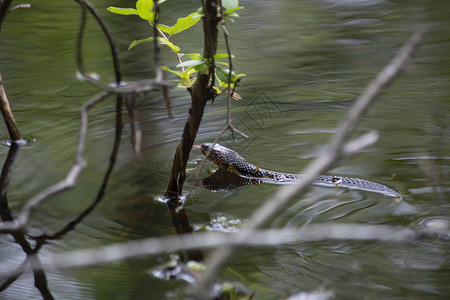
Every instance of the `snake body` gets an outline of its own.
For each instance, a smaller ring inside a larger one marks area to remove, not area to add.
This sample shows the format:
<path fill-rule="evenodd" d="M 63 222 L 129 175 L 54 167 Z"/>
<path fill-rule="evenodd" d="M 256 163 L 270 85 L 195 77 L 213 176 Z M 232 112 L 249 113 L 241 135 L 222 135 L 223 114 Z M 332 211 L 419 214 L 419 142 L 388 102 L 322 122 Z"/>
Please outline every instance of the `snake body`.
<path fill-rule="evenodd" d="M 304 177 L 302 174 L 296 174 L 272 171 L 257 167 L 246 160 L 236 152 L 218 144 L 206 143 L 201 145 L 201 152 L 219 167 L 243 177 L 265 181 L 279 184 L 296 182 Z M 379 183 L 363 179 L 351 177 L 324 175 L 318 175 L 312 184 L 314 185 L 330 187 L 340 187 L 361 190 L 383 194 L 392 197 L 402 197 L 399 193 L 393 189 Z"/>

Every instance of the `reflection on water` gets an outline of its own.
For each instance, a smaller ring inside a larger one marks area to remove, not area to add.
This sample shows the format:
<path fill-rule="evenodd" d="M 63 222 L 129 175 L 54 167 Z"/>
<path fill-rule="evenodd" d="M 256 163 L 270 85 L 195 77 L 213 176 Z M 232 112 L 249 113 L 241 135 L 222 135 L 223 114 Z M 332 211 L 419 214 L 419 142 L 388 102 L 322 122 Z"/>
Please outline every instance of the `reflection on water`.
<path fill-rule="evenodd" d="M 341 162 L 327 173 L 365 178 L 397 187 L 407 202 L 398 203 L 383 195 L 340 189 L 313 188 L 274 219 L 270 227 L 298 227 L 309 223 L 330 222 L 384 224 L 440 229 L 443 233 L 407 244 L 394 244 L 375 242 L 333 241 L 281 246 L 264 249 L 245 248 L 232 257 L 223 277 L 246 285 L 256 292 L 255 299 L 277 299 L 302 292 L 330 291 L 339 299 L 444 298 L 450 294 L 448 248 L 449 151 L 449 57 L 450 39 L 448 35 L 450 3 L 444 0 L 415 2 L 375 1 L 244 1 L 240 18 L 229 27 L 237 71 L 247 74 L 239 92 L 244 100 L 233 103 L 233 117 L 239 117 L 240 128 L 254 137 L 245 147 L 226 136 L 222 140 L 237 148 L 242 146 L 240 154 L 268 169 L 297 173 L 323 149 L 338 122 L 364 87 L 387 62 L 416 26 L 426 23 L 430 28 L 424 44 L 400 79 L 386 90 L 359 125 L 353 136 L 373 130 L 380 132 L 380 141 L 356 156 Z M 98 91 L 75 77 L 74 44 L 79 21 L 77 4 L 49 1 L 33 3 L 32 9 L 15 11 L 8 16 L 0 34 L 0 66 L 5 87 L 21 131 L 37 139 L 31 147 L 23 147 L 14 167 L 7 198 L 14 215 L 32 195 L 64 177 L 72 162 L 79 123 L 78 107 Z M 153 200 L 164 193 L 172 158 L 187 114 L 189 99 L 186 91 L 174 90 L 174 118 L 169 120 L 159 93 L 136 99 L 139 124 L 143 134 L 142 155 L 137 159 L 130 143 L 130 124 L 125 124 L 121 149 L 103 201 L 77 228 L 62 239 L 43 246 L 40 255 L 44 261 L 54 253 L 136 239 L 174 234 L 172 219 L 166 204 Z M 168 298 L 167 292 L 185 287 L 186 283 L 160 280 L 149 275 L 149 270 L 168 258 L 164 256 L 83 269 L 47 271 L 49 288 L 57 299 Z M 50 200 L 32 215 L 32 235 L 56 232 L 86 209 L 95 198 L 102 182 L 114 136 L 114 107 L 112 98 L 91 111 L 86 154 L 88 164 L 75 189 Z M 193 151 L 185 191 L 194 190 L 186 199 L 186 213 L 193 229 L 234 230 L 265 200 L 273 195 L 279 186 L 265 184 L 211 192 L 192 182 L 201 154 Z M 93 1 L 110 26 L 119 44 L 125 80 L 132 81 L 153 76 L 152 54 L 148 47 L 141 45 L 128 52 L 129 41 L 149 36 L 148 28 L 132 16 L 121 18 L 107 13 L 105 1 Z M 107 82 L 113 80 L 107 47 L 92 21 L 88 26 L 85 43 L 88 71 L 97 73 Z M 220 98 L 207 108 L 196 143 L 211 142 L 224 124 L 226 102 Z M 8 234 L 0 237 L 0 284 L 9 274 L 3 273 L 22 263 L 24 255 Z M 40 299 L 28 272 L 0 295 L 1 299 Z M 173 20 L 199 6 L 198 1 L 166 2 L 161 18 Z M 255 111 L 246 109 L 262 92 L 278 106 L 276 114 L 255 117 Z M 176 39 L 187 52 L 197 52 L 203 36 L 199 27 Z M 173 54 L 163 52 L 164 64 L 174 68 Z M 5 160 L 9 148 L 0 146 L 0 153 Z M 213 181 L 204 183 L 216 190 L 222 189 Z M 120 1 L 113 5 L 126 7 L 130 2 Z"/>

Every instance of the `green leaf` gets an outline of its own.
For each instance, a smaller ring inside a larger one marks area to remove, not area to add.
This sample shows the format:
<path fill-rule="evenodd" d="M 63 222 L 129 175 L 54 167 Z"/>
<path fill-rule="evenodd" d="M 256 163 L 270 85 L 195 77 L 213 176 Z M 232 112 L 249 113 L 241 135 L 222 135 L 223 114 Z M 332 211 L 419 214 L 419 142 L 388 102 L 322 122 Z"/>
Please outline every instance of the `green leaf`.
<path fill-rule="evenodd" d="M 204 63 L 204 61 L 200 59 L 195 59 L 197 60 L 189 60 L 181 63 L 176 66 L 177 67 L 187 67 L 196 66 Z"/>
<path fill-rule="evenodd" d="M 191 85 L 195 82 L 195 78 L 191 79 L 189 74 L 185 72 L 184 73 L 180 73 L 183 75 L 179 78 L 181 79 L 181 83 L 186 87 L 193 86 Z"/>
<path fill-rule="evenodd" d="M 222 6 L 227 9 L 232 9 L 238 7 L 239 3 L 239 1 L 237 0 L 222 0 Z"/>
<path fill-rule="evenodd" d="M 154 20 L 154 13 L 155 15 L 153 8 L 154 5 L 153 0 L 138 0 L 136 3 L 136 7 L 138 14 L 142 19 L 147 20 L 153 22 Z"/>
<path fill-rule="evenodd" d="M 237 17 L 235 18 L 239 17 L 239 14 L 233 12 L 233 13 L 228 14 L 226 15 L 226 19 L 228 19 L 233 22 L 234 22 L 234 20 L 230 18 L 233 17 Z"/>
<path fill-rule="evenodd" d="M 174 70 L 171 69 L 166 66 L 162 66 L 161 69 L 164 69 L 162 70 L 167 71 L 177 75 L 180 77 L 182 76 L 182 72 Z"/>
<path fill-rule="evenodd" d="M 136 46 L 140 44 L 145 42 L 149 42 L 154 40 L 154 37 L 149 37 L 149 38 L 138 40 L 134 40 L 129 46 L 128 50 L 130 50 Z"/>
<path fill-rule="evenodd" d="M 186 56 L 192 59 L 198 60 L 199 59 L 203 59 L 202 55 L 199 53 L 187 53 L 189 54 L 184 54 L 184 56 Z"/>
<path fill-rule="evenodd" d="M 205 63 L 203 64 L 201 64 L 194 67 L 196 71 L 200 71 L 198 72 L 205 70 L 209 68 L 209 66 Z"/>
<path fill-rule="evenodd" d="M 226 53 L 222 53 L 220 54 L 216 54 L 214 55 L 214 59 L 224 58 L 228 58 L 230 56 Z"/>
<path fill-rule="evenodd" d="M 180 49 L 179 47 L 175 45 L 167 39 L 163 37 L 158 37 L 158 42 L 171 48 L 172 51 L 176 53 L 180 51 Z M 149 37 L 149 38 L 138 40 L 134 40 L 130 45 L 128 49 L 129 50 L 138 45 L 142 43 L 154 41 L 154 37 Z"/>
<path fill-rule="evenodd" d="M 157 28 L 164 32 L 165 33 L 170 34 L 171 28 L 172 27 L 162 24 L 157 24 Z"/>
<path fill-rule="evenodd" d="M 216 67 L 215 69 L 215 73 L 220 82 L 228 82 L 228 74 L 225 73 L 223 69 Z"/>
<path fill-rule="evenodd" d="M 226 83 L 228 83 L 228 79 L 230 71 L 229 69 L 224 69 L 216 67 L 216 74 L 220 81 Z M 235 82 L 237 79 L 236 74 L 233 72 L 231 72 L 231 82 Z"/>
<path fill-rule="evenodd" d="M 234 12 L 235 11 L 240 10 L 245 8 L 243 7 L 234 7 L 236 8 L 228 9 L 226 10 L 226 14 L 230 14 Z"/>
<path fill-rule="evenodd" d="M 192 16 L 194 18 L 198 18 L 196 17 L 200 18 L 205 16 L 204 12 L 203 7 L 201 7 L 196 11 L 198 12 L 193 13 Z"/>
<path fill-rule="evenodd" d="M 192 73 L 205 70 L 209 68 L 207 64 L 205 63 L 203 63 L 198 65 L 192 66 L 186 69 L 186 72 L 190 73 L 188 74 L 192 74 Z"/>
<path fill-rule="evenodd" d="M 122 8 L 110 6 L 106 9 L 112 13 L 113 13 L 121 15 L 138 15 L 138 13 L 136 9 L 130 8 Z"/>
<path fill-rule="evenodd" d="M 216 67 L 218 65 L 222 65 L 228 67 L 229 67 L 229 64 L 225 62 L 220 62 L 216 61 L 215 63 Z"/>
<path fill-rule="evenodd" d="M 191 69 L 192 68 L 188 68 L 186 71 L 187 74 L 191 75 L 195 73 L 196 72 L 195 68 Z"/>
<path fill-rule="evenodd" d="M 218 95 L 222 94 L 222 90 L 221 90 L 215 86 L 213 86 L 213 88 L 215 91 L 217 95 Z"/>
<path fill-rule="evenodd" d="M 180 50 L 180 48 L 171 42 L 166 38 L 162 37 L 158 37 L 158 40 L 161 44 L 166 45 L 171 48 L 171 49 L 174 53 L 178 53 Z"/>
<path fill-rule="evenodd" d="M 200 19 L 200 18 L 197 13 L 192 13 L 187 16 L 183 18 L 178 19 L 175 25 L 171 27 L 170 26 L 170 31 L 166 33 L 172 36 L 173 35 L 181 32 L 191 27 L 197 23 Z"/>

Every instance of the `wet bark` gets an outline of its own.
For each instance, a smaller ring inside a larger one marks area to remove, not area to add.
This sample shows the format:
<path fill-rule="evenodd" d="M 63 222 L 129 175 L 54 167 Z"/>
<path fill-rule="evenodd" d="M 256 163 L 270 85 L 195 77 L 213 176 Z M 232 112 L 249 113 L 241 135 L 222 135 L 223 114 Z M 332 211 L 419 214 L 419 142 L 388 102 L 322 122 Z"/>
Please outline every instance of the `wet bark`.
<path fill-rule="evenodd" d="M 2 83 L 2 77 L 0 73 L 0 109 L 2 114 L 9 133 L 11 141 L 17 141 L 21 140 L 21 136 L 19 131 L 14 117 L 11 110 L 7 96 Z"/>
<path fill-rule="evenodd" d="M 12 2 L 12 0 L 4 0 L 0 2 L 0 30 L 2 25 L 2 24 L 5 17 L 8 12 L 9 7 Z"/>

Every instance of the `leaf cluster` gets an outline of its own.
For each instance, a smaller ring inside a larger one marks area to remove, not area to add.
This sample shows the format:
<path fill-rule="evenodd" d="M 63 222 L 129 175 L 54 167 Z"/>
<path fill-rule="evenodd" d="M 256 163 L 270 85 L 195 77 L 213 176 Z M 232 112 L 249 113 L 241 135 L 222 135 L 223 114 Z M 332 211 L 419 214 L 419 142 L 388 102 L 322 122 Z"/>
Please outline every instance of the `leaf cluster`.
<path fill-rule="evenodd" d="M 202 7 L 195 12 L 178 19 L 174 25 L 170 26 L 159 23 L 155 25 L 160 35 L 156 38 L 160 44 L 169 47 L 173 53 L 177 56 L 179 63 L 176 67 L 182 69 L 179 71 L 171 69 L 164 65 L 162 69 L 178 76 L 178 87 L 190 87 L 195 81 L 197 72 L 209 69 L 212 63 L 212 59 L 206 59 L 198 53 L 194 53 L 184 54 L 180 52 L 180 47 L 174 44 L 171 40 L 173 36 L 182 32 L 194 26 L 204 15 Z M 216 60 L 223 58 L 228 58 L 229 54 L 218 54 L 214 55 L 215 79 L 217 83 L 214 87 L 218 95 L 228 89 L 232 90 L 235 88 L 235 84 L 244 74 L 236 74 L 231 71 L 231 83 L 228 82 L 230 71 L 228 63 Z M 108 11 L 121 15 L 136 15 L 147 21 L 150 26 L 154 27 L 156 22 L 155 21 L 158 17 L 155 12 L 155 5 L 153 0 L 138 0 L 136 3 L 136 8 L 131 8 L 107 7 Z M 239 5 L 239 0 L 222 0 L 223 14 L 223 18 L 232 20 L 233 17 L 239 17 L 236 11 L 242 9 Z M 154 41 L 154 36 L 146 38 L 132 41 L 128 49 L 129 50 L 140 44 L 148 42 Z M 222 17 L 222 13 L 219 8 L 218 17 Z M 159 0 L 159 5 L 167 0 Z M 190 58 L 183 62 L 182 58 Z"/>
<path fill-rule="evenodd" d="M 201 16 L 197 16 L 197 13 L 193 13 L 183 18 L 179 18 L 173 26 L 169 26 L 162 24 L 157 24 L 156 26 L 161 35 L 158 40 L 161 44 L 166 45 L 175 53 L 179 53 L 180 48 L 169 41 L 172 36 L 188 29 L 194 25 L 200 20 Z M 113 13 L 124 15 L 137 15 L 148 22 L 152 26 L 154 26 L 156 17 L 154 7 L 154 0 L 138 0 L 136 3 L 136 9 L 130 8 L 108 7 L 107 10 Z M 142 43 L 153 41 L 154 37 L 150 37 L 139 40 L 135 40 L 129 45 L 129 50 Z M 158 3 L 159 5 L 167 0 L 159 0 Z"/>
<path fill-rule="evenodd" d="M 165 66 L 163 68 L 164 70 L 172 73 L 180 77 L 178 87 L 190 87 L 195 81 L 195 77 L 193 77 L 196 72 L 209 69 L 212 62 L 212 59 L 206 59 L 199 53 L 190 53 L 188 54 L 182 54 L 182 57 L 188 57 L 191 59 L 180 63 L 175 67 L 180 68 L 186 68 L 185 71 L 179 71 L 173 70 Z M 218 94 L 222 93 L 227 88 L 234 89 L 235 83 L 241 78 L 245 76 L 245 74 L 236 74 L 233 70 L 231 73 L 231 84 L 228 83 L 230 71 L 228 62 L 217 61 L 222 58 L 228 58 L 229 54 L 224 53 L 214 55 L 215 69 L 215 79 L 217 83 L 214 88 Z"/>

